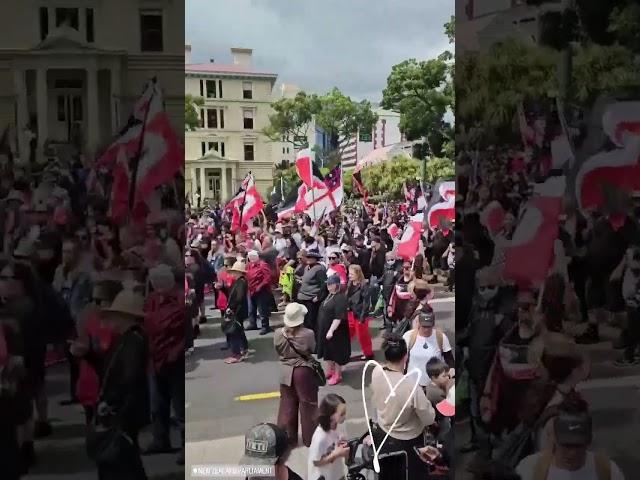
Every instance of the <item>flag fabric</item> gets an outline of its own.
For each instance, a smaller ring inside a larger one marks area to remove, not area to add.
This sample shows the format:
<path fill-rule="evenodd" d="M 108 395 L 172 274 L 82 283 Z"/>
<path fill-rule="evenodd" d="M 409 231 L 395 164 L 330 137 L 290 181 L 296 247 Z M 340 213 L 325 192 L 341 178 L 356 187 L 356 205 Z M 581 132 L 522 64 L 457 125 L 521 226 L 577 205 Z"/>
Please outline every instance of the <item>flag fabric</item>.
<path fill-rule="evenodd" d="M 576 193 L 579 206 L 583 210 L 588 210 L 600 208 L 606 204 L 606 189 L 620 190 L 628 193 L 640 191 L 640 112 L 634 109 L 640 108 L 640 102 L 617 102 L 606 109 L 603 115 L 603 129 L 610 139 L 618 148 L 608 151 L 600 152 L 587 159 L 581 166 L 576 176 Z"/>
<path fill-rule="evenodd" d="M 412 260 L 416 255 L 418 251 L 420 242 L 420 238 L 423 230 L 424 214 L 421 212 L 409 218 L 409 221 L 397 246 L 396 255 L 400 258 L 407 260 Z"/>
<path fill-rule="evenodd" d="M 254 177 L 250 171 L 245 177 L 242 182 L 236 193 L 227 203 L 224 208 L 230 210 L 232 210 L 236 205 L 240 205 L 244 201 L 245 193 L 255 185 Z"/>
<path fill-rule="evenodd" d="M 157 187 L 172 179 L 182 168 L 184 161 L 184 149 L 170 122 L 169 116 L 164 109 L 163 95 L 155 78 L 147 82 L 140 98 L 136 102 L 128 121 L 115 140 L 97 160 L 93 168 L 97 170 L 103 169 L 111 171 L 119 160 L 119 156 L 123 155 L 130 161 L 127 175 L 132 202 L 130 209 L 145 201 Z M 96 184 L 96 172 L 89 175 L 88 186 L 92 189 Z M 135 186 L 130 180 L 135 176 Z"/>
<path fill-rule="evenodd" d="M 313 155 L 310 149 L 306 148 L 298 152 L 295 164 L 297 175 L 308 188 L 322 183 L 322 175 L 319 169 L 313 161 Z"/>
<path fill-rule="evenodd" d="M 118 224 L 122 222 L 126 217 L 129 210 L 129 166 L 127 155 L 125 149 L 121 147 L 119 150 L 117 160 L 112 172 L 113 181 L 111 187 L 110 212 L 110 217 Z"/>
<path fill-rule="evenodd" d="M 481 222 L 487 229 L 492 236 L 496 235 L 499 231 L 503 228 L 506 214 L 500 202 L 494 200 L 487 205 L 483 210 L 480 215 Z"/>
<path fill-rule="evenodd" d="M 510 242 L 504 249 L 504 265 L 503 278 L 511 280 L 523 287 L 540 286 L 546 280 L 555 258 L 554 250 L 559 228 L 559 216 L 562 212 L 566 183 L 565 177 L 552 177 L 543 183 L 535 185 L 533 195 L 526 205 Z"/>
<path fill-rule="evenodd" d="M 244 200 L 241 204 L 236 203 L 233 208 L 232 226 L 232 230 L 244 228 L 263 210 L 265 203 L 254 184 L 245 193 Z"/>
<path fill-rule="evenodd" d="M 340 207 L 344 196 L 340 164 L 328 173 L 324 180 L 319 184 L 316 182 L 314 187 L 310 188 L 307 184 L 301 184 L 298 190 L 298 195 L 295 207 L 295 212 L 303 212 L 310 216 L 313 221 L 318 219 Z"/>
<path fill-rule="evenodd" d="M 352 177 L 353 179 L 353 184 L 356 189 L 363 198 L 365 203 L 369 202 L 368 201 L 368 192 L 363 183 L 361 171 L 353 173 Z"/>
<path fill-rule="evenodd" d="M 283 200 L 276 211 L 276 215 L 279 221 L 289 219 L 292 215 L 296 213 L 295 209 L 297 202 L 299 189 L 302 184 L 300 180 L 291 190 Z"/>
<path fill-rule="evenodd" d="M 455 222 L 455 199 L 456 193 L 454 181 L 449 181 L 439 180 L 436 184 L 433 190 L 434 194 L 431 200 L 431 204 L 427 207 L 428 211 L 427 216 L 427 223 L 430 229 L 441 228 L 445 225 Z"/>

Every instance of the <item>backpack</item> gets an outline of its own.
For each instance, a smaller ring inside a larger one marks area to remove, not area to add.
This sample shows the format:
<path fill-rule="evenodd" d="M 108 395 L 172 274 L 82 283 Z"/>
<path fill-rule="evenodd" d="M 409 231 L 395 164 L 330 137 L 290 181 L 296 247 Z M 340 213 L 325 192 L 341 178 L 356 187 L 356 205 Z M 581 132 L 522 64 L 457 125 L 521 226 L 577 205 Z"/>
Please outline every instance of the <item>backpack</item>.
<path fill-rule="evenodd" d="M 443 331 L 437 328 L 434 329 L 436 335 L 436 339 L 439 351 L 443 354 L 444 335 Z M 418 333 L 418 329 L 413 329 L 410 338 L 408 346 L 408 351 L 410 351 L 415 344 L 417 337 Z"/>
<path fill-rule="evenodd" d="M 542 451 L 535 465 L 532 480 L 547 480 L 548 475 L 552 460 L 552 452 L 548 451 Z M 596 476 L 598 480 L 611 480 L 611 463 L 609 458 L 602 452 L 594 452 L 594 457 Z"/>
<path fill-rule="evenodd" d="M 498 463 L 511 469 L 515 469 L 522 459 L 534 453 L 536 449 L 535 437 L 537 432 L 541 428 L 552 418 L 558 414 L 558 406 L 552 406 L 545 409 L 535 423 L 531 424 L 520 423 L 510 432 L 499 446 L 494 450 L 493 457 Z"/>

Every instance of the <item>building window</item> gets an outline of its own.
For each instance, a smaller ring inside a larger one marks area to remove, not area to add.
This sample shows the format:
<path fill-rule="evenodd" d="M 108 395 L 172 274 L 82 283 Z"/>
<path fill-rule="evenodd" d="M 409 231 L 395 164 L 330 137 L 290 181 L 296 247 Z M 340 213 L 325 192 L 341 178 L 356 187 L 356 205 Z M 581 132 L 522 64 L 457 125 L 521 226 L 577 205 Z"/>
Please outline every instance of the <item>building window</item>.
<path fill-rule="evenodd" d="M 72 28 L 79 30 L 79 13 L 78 8 L 56 8 L 55 11 L 56 26 L 58 27 L 66 23 L 68 25 Z"/>
<path fill-rule="evenodd" d="M 49 32 L 49 22 L 48 7 L 39 7 L 40 30 L 40 37 L 43 41 L 47 36 Z"/>
<path fill-rule="evenodd" d="M 218 151 L 218 142 L 208 142 L 208 150 L 211 151 L 211 150 Z"/>
<path fill-rule="evenodd" d="M 207 128 L 211 129 L 212 128 L 218 128 L 217 117 L 217 110 L 215 109 L 207 109 Z"/>
<path fill-rule="evenodd" d="M 200 128 L 205 128 L 205 116 L 204 109 L 201 109 L 200 112 Z"/>
<path fill-rule="evenodd" d="M 289 154 L 290 153 L 290 149 L 288 146 L 286 149 L 286 153 Z"/>
<path fill-rule="evenodd" d="M 286 153 L 286 149 L 284 146 L 282 149 L 282 153 L 285 154 Z"/>
<path fill-rule="evenodd" d="M 219 112 L 220 116 L 220 128 L 223 129 L 224 129 L 224 110 L 222 109 L 221 108 Z"/>
<path fill-rule="evenodd" d="M 78 121 L 82 121 L 83 120 L 83 116 L 82 101 L 80 96 L 74 96 L 72 102 L 72 106 L 73 116 L 74 120 Z"/>
<path fill-rule="evenodd" d="M 225 146 L 224 142 L 220 142 L 220 152 L 219 152 L 221 157 L 225 157 Z"/>
<path fill-rule="evenodd" d="M 86 39 L 87 43 L 94 43 L 95 39 L 94 24 L 94 12 L 92 8 L 85 8 Z"/>
<path fill-rule="evenodd" d="M 251 129 L 251 131 L 254 127 L 253 109 L 243 109 L 243 117 L 244 129 Z"/>
<path fill-rule="evenodd" d="M 252 99 L 252 82 L 243 82 L 243 98 L 246 99 Z"/>
<path fill-rule="evenodd" d="M 158 52 L 163 51 L 163 19 L 161 10 L 140 10 L 140 19 L 141 51 Z"/>
<path fill-rule="evenodd" d="M 206 144 L 206 142 L 201 142 L 201 156 L 204 157 L 207 151 Z"/>
<path fill-rule="evenodd" d="M 218 81 L 219 91 L 219 98 L 223 98 L 223 96 L 222 81 L 220 80 Z"/>
<path fill-rule="evenodd" d="M 199 82 L 200 90 L 200 97 L 204 97 L 204 80 L 200 80 Z"/>
<path fill-rule="evenodd" d="M 244 144 L 244 160 L 247 161 L 253 161 L 254 159 L 254 145 L 252 144 Z"/>
<path fill-rule="evenodd" d="M 216 84 L 215 80 L 206 80 L 206 94 L 207 98 L 216 98 Z"/>
<path fill-rule="evenodd" d="M 63 95 L 58 95 L 57 98 L 57 120 L 60 121 L 66 121 L 66 97 Z"/>

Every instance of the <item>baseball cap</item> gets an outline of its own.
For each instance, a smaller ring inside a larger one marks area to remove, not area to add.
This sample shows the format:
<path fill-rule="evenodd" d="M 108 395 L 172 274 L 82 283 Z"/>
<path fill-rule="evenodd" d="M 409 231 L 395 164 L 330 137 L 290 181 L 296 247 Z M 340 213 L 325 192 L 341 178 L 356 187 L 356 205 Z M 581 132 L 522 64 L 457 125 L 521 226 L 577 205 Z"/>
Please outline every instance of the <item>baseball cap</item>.
<path fill-rule="evenodd" d="M 434 327 L 435 323 L 435 315 L 433 310 L 423 310 L 418 316 L 418 322 L 421 327 Z"/>
<path fill-rule="evenodd" d="M 592 439 L 592 419 L 588 413 L 574 413 L 560 412 L 558 416 L 554 419 L 554 429 L 556 441 L 559 445 L 566 446 L 586 446 L 590 444 Z"/>
<path fill-rule="evenodd" d="M 274 465 L 285 452 L 287 448 L 288 441 L 286 432 L 281 428 L 271 423 L 262 423 L 251 428 L 245 435 L 245 453 L 239 463 L 243 465 Z"/>

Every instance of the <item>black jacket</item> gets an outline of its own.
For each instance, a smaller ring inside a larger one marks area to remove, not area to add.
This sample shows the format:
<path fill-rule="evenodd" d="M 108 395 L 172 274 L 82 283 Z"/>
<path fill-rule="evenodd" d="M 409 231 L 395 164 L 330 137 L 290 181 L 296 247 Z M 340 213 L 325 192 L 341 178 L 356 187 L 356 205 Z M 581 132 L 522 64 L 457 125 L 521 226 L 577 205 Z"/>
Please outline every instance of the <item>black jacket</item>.
<path fill-rule="evenodd" d="M 356 285 L 349 283 L 347 291 L 348 303 L 348 310 L 353 313 L 358 320 L 363 321 L 369 316 L 371 309 L 371 300 L 370 287 L 367 281 L 361 284 Z"/>
<path fill-rule="evenodd" d="M 385 270 L 386 254 L 385 248 L 381 246 L 380 249 L 374 252 L 372 249 L 369 266 L 369 272 L 371 276 L 375 276 L 379 279 L 381 278 Z"/>
<path fill-rule="evenodd" d="M 371 251 L 366 248 L 356 248 L 357 256 L 357 263 L 362 268 L 363 274 L 366 279 L 369 279 L 371 274 L 370 271 Z"/>
<path fill-rule="evenodd" d="M 248 307 L 247 298 L 248 286 L 246 278 L 243 276 L 239 276 L 233 283 L 229 295 L 227 308 L 233 311 L 236 321 L 243 322 L 248 316 Z"/>
<path fill-rule="evenodd" d="M 401 267 L 402 263 L 399 261 L 395 261 L 394 264 L 390 265 L 385 264 L 385 268 L 381 278 L 382 294 L 384 300 L 388 303 L 390 299 L 394 289 L 395 285 L 399 278 L 401 274 Z"/>

